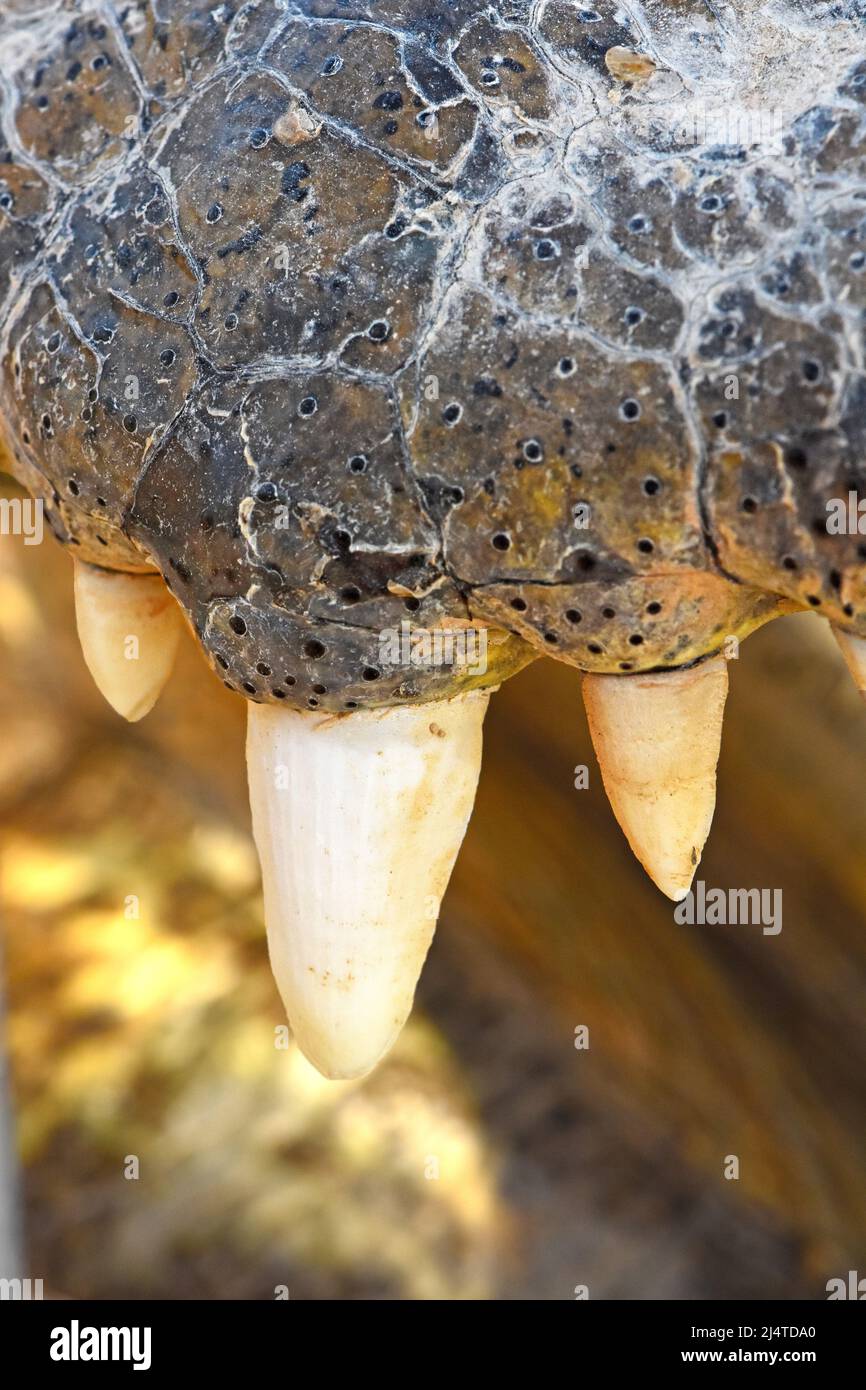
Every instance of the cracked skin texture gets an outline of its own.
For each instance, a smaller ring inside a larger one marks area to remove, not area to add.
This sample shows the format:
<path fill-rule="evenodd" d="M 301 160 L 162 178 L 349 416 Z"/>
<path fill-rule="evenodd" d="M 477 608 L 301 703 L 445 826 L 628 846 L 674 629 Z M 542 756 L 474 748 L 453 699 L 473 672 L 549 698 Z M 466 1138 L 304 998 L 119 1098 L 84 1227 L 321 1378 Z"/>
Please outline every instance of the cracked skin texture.
<path fill-rule="evenodd" d="M 865 638 L 864 540 L 826 534 L 827 500 L 864 492 L 866 428 L 866 74 L 863 0 L 707 3 L 702 0 L 474 4 L 417 0 L 97 4 L 0 2 L 0 408 L 12 470 L 44 503 L 51 530 L 80 557 L 101 566 L 163 573 L 220 678 L 247 697 L 334 710 L 440 698 L 472 685 L 494 685 L 542 652 L 592 672 L 640 672 L 693 664 L 780 613 L 811 606 Z M 404 622 L 425 628 L 490 627 L 488 672 L 383 666 L 379 637 Z"/>

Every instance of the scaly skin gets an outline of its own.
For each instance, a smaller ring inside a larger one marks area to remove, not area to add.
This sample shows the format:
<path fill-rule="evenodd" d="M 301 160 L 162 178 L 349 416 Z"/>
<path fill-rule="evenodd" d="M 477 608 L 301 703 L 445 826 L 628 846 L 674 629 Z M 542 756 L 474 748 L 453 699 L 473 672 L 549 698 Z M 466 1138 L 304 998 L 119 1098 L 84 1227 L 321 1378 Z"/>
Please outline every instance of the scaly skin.
<path fill-rule="evenodd" d="M 810 606 L 866 638 L 862 538 L 825 534 L 826 501 L 862 491 L 866 432 L 866 63 L 862 60 L 864 4 L 694 0 L 498 2 L 490 13 L 467 1 L 207 5 L 180 0 L 163 23 L 159 0 L 120 5 L 0 0 L 3 141 L 0 147 L 0 398 L 13 471 L 44 503 L 55 535 L 94 565 L 162 572 L 221 678 L 248 698 L 335 710 L 441 698 L 471 684 L 494 685 L 541 652 L 592 672 L 643 672 L 697 663 L 779 613 Z M 379 637 L 407 620 L 426 629 L 473 624 L 495 628 L 487 672 L 381 668 Z"/>

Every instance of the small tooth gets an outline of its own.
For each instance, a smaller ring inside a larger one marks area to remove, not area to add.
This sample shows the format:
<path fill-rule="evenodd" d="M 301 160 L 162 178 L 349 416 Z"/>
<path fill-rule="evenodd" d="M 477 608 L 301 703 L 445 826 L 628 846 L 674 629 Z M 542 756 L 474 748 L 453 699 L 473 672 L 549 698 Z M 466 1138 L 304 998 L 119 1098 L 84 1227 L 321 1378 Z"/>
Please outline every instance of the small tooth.
<path fill-rule="evenodd" d="M 297 1043 L 314 1066 L 328 1078 L 354 1078 L 369 1072 L 394 1042 L 411 1010 L 416 985 L 434 933 L 439 908 L 472 810 L 481 764 L 482 724 L 490 692 L 473 692 L 447 701 L 338 715 L 288 710 L 263 704 L 249 704 L 247 758 L 253 829 L 261 863 L 270 961 Z"/>
<path fill-rule="evenodd" d="M 117 713 L 133 723 L 152 709 L 172 670 L 182 621 L 176 604 L 161 577 L 105 570 L 78 560 L 74 561 L 74 588 L 77 628 L 85 662 L 100 692 Z"/>
<path fill-rule="evenodd" d="M 715 803 L 716 772 L 728 682 L 727 662 L 720 656 L 686 670 L 636 676 L 586 675 L 582 688 L 590 730 L 605 787 L 615 815 L 633 851 L 658 887 L 675 902 L 683 899 L 688 892 L 711 825 Z"/>
<path fill-rule="evenodd" d="M 831 625 L 833 633 L 840 648 L 854 681 L 862 695 L 866 696 L 866 639 L 856 637 L 836 627 Z"/>

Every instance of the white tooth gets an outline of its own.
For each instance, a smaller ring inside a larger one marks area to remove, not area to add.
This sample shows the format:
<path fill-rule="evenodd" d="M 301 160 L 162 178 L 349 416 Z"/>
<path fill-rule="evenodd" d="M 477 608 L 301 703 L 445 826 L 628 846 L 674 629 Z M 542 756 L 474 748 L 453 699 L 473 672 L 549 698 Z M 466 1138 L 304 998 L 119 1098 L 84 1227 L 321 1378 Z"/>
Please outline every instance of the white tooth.
<path fill-rule="evenodd" d="M 727 663 L 721 656 L 685 670 L 635 676 L 588 675 L 584 678 L 583 693 L 591 735 L 612 809 L 633 851 L 657 886 L 676 902 L 687 895 L 710 828 L 715 805 L 716 775 L 728 681 Z"/>
<path fill-rule="evenodd" d="M 416 985 L 433 936 L 440 905 L 471 813 L 481 765 L 482 725 L 490 692 L 473 692 L 447 701 L 335 715 L 249 704 L 247 758 L 253 829 L 261 863 L 270 961 L 297 1042 L 309 1060 L 328 1078 L 354 1078 L 368 1073 L 393 1044 L 411 1010 Z"/>
<path fill-rule="evenodd" d="M 131 722 L 139 720 L 153 707 L 171 672 L 182 623 L 177 605 L 161 577 L 105 570 L 78 560 L 74 561 L 74 591 L 77 628 L 85 662 L 100 692 L 116 712 Z"/>
<path fill-rule="evenodd" d="M 866 639 L 856 637 L 836 627 L 831 625 L 834 635 L 860 694 L 866 696 Z"/>

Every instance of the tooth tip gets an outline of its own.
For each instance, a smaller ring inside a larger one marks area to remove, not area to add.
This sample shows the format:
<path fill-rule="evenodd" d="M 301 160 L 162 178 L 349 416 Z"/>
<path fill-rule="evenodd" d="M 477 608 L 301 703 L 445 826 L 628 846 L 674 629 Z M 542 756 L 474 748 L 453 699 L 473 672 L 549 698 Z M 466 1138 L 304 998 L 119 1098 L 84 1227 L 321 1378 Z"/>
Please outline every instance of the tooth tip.
<path fill-rule="evenodd" d="M 833 633 L 853 679 L 862 697 L 866 700 L 866 640 L 857 637 L 831 624 Z"/>
<path fill-rule="evenodd" d="M 137 699 L 133 696 L 128 700 L 124 699 L 123 695 L 115 691 L 110 691 L 100 686 L 100 692 L 108 705 L 121 717 L 129 723 L 136 723 L 142 719 L 153 709 L 161 692 L 161 688 L 141 694 Z"/>
<path fill-rule="evenodd" d="M 311 1065 L 327 1080 L 358 1080 L 371 1073 L 391 1049 L 402 1030 L 414 1002 L 414 990 L 409 995 L 406 980 L 383 980 L 382 975 L 372 974 L 365 987 L 354 988 L 336 979 L 332 985 L 317 983 L 310 991 L 297 971 L 291 971 L 284 958 L 278 935 L 282 928 L 279 924 L 276 935 L 269 925 L 269 944 L 272 965 L 295 1043 Z M 427 940 L 421 943 L 421 951 L 426 955 Z M 421 965 L 416 959 L 412 968 L 420 971 Z"/>
<path fill-rule="evenodd" d="M 693 851 L 684 852 L 682 857 L 672 854 L 668 847 L 662 846 L 652 849 L 648 848 L 641 838 L 639 817 L 628 815 L 620 800 L 619 807 L 620 817 L 633 848 L 638 847 L 637 857 L 643 868 L 657 888 L 668 898 L 674 902 L 681 902 L 690 892 L 700 857 L 692 858 Z"/>
<path fill-rule="evenodd" d="M 683 901 L 690 893 L 694 876 L 693 872 L 685 883 L 681 880 L 656 878 L 655 882 L 665 896 L 675 903 Z"/>
<path fill-rule="evenodd" d="M 657 888 L 668 898 L 676 903 L 682 901 L 690 893 L 698 863 L 690 857 L 687 867 L 683 862 L 678 862 L 668 855 L 660 855 L 653 860 L 646 856 L 642 858 L 638 857 L 643 868 Z"/>
<path fill-rule="evenodd" d="M 295 1040 L 303 1055 L 319 1074 L 329 1081 L 353 1081 L 362 1079 L 371 1074 L 390 1050 L 396 1040 L 399 1029 L 380 1047 L 365 1053 L 363 1059 L 359 1058 L 357 1047 L 350 1047 L 344 1056 L 331 1038 L 314 1038 L 294 1032 Z"/>

